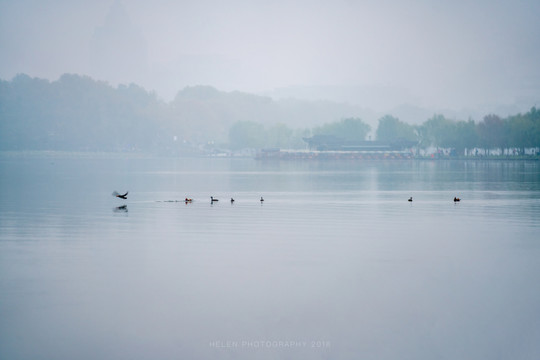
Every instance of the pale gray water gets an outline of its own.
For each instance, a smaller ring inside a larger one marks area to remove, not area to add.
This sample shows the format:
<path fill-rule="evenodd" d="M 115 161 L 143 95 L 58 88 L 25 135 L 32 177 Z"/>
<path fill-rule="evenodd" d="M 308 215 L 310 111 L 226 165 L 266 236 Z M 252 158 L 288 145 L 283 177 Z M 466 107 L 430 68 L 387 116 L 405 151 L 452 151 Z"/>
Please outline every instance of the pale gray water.
<path fill-rule="evenodd" d="M 540 355 L 540 165 L 536 162 L 451 162 L 259 162 L 249 159 L 131 159 L 65 155 L 31 156 L 4 154 L 0 156 L 0 359 L 465 359 L 538 359 Z M 113 190 L 130 192 L 127 201 L 111 197 Z M 192 204 L 163 202 L 187 197 L 196 199 Z M 112 210 L 126 203 L 128 212 Z M 210 195 L 222 200 L 211 206 Z M 453 204 L 454 195 L 463 198 L 461 203 Z M 237 200 L 233 206 L 228 201 L 232 195 Z"/>

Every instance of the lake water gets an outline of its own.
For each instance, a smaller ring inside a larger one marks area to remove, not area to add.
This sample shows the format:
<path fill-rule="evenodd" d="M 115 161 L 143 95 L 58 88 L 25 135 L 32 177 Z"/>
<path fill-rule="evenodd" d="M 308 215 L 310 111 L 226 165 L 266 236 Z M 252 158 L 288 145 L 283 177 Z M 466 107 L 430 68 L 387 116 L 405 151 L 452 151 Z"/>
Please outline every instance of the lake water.
<path fill-rule="evenodd" d="M 517 161 L 260 162 L 250 159 L 158 159 L 93 156 L 1 154 L 0 159 L 0 359 L 470 359 L 539 359 L 540 347 L 540 163 Z M 110 196 L 114 191 L 129 192 L 127 201 Z M 186 196 L 195 199 L 191 204 L 181 202 Z M 210 195 L 222 201 L 210 204 Z M 454 204 L 455 195 L 463 200 Z"/>

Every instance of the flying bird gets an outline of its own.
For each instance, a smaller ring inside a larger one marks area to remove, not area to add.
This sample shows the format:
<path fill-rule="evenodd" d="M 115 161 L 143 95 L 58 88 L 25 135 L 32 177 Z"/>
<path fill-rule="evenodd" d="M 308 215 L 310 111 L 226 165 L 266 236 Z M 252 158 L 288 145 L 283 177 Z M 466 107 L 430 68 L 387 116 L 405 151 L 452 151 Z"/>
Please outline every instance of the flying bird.
<path fill-rule="evenodd" d="M 115 190 L 112 194 L 113 196 L 123 199 L 127 199 L 128 192 L 127 192 L 124 194 L 120 194 L 116 191 Z"/>

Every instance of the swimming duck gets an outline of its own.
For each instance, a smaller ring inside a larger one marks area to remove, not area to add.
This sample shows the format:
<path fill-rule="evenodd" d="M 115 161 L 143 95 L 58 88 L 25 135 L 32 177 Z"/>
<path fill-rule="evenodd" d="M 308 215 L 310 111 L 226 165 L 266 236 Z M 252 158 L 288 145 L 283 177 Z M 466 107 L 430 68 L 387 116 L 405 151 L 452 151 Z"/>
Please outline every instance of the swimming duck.
<path fill-rule="evenodd" d="M 190 203 L 194 200 L 191 198 L 187 198 L 187 196 L 185 199 L 185 203 Z"/>
<path fill-rule="evenodd" d="M 459 202 L 460 200 L 460 198 L 454 197 L 454 202 Z"/>
<path fill-rule="evenodd" d="M 220 200 L 212 197 L 214 196 L 211 196 L 211 201 L 212 203 L 218 201 Z"/>
<path fill-rule="evenodd" d="M 407 200 L 410 202 L 414 201 L 413 200 L 413 198 L 411 197 Z"/>
<path fill-rule="evenodd" d="M 230 201 L 232 205 L 235 201 L 232 197 L 230 200 Z"/>
<path fill-rule="evenodd" d="M 261 203 L 265 201 L 264 200 L 262 196 L 261 195 L 260 201 Z"/>

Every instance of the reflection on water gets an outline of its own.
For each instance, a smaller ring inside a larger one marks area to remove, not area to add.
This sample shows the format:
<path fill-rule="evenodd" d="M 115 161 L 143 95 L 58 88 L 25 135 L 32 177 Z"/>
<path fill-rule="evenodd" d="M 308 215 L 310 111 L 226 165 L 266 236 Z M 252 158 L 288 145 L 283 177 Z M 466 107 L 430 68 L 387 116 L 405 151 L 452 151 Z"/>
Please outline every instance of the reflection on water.
<path fill-rule="evenodd" d="M 120 205 L 122 206 L 118 206 L 113 209 L 114 212 L 119 213 L 127 213 L 128 211 L 127 205 Z"/>
<path fill-rule="evenodd" d="M 386 162 L 261 162 L 248 159 L 177 159 L 29 158 L 0 157 L 0 359 L 26 358 L 85 359 L 107 358 L 124 359 L 234 358 L 349 359 L 517 358 L 534 359 L 540 351 L 539 342 L 540 291 L 537 285 L 539 265 L 540 166 L 535 162 L 390 161 Z M 110 197 L 113 189 L 130 189 L 126 200 Z M 222 200 L 212 205 L 210 195 Z M 455 195 L 463 200 L 454 204 Z"/>

